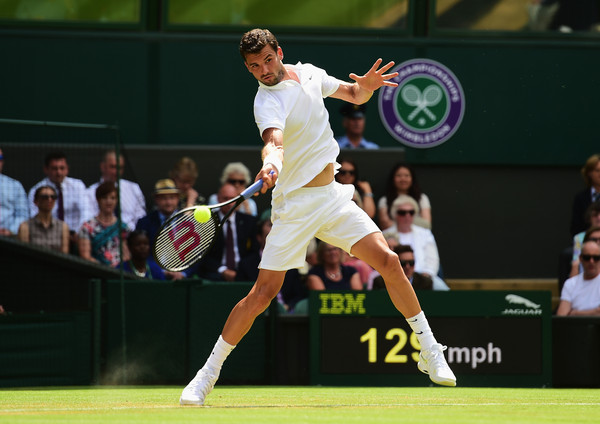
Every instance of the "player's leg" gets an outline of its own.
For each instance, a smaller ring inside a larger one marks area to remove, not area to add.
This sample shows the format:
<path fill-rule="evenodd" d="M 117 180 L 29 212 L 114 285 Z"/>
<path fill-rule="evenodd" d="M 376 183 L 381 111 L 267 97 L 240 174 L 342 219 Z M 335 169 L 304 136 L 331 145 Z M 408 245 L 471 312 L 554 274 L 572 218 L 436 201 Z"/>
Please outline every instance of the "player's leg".
<path fill-rule="evenodd" d="M 256 317 L 267 309 L 273 299 L 279 292 L 283 283 L 286 271 L 276 271 L 260 269 L 258 277 L 256 282 L 247 296 L 243 299 L 234 307 L 225 324 L 222 334 L 223 339 L 232 345 L 237 345 L 243 337 L 250 329 Z"/>
<path fill-rule="evenodd" d="M 389 249 L 386 241 L 380 232 L 375 232 L 366 236 L 353 245 L 350 253 L 355 256 L 364 261 L 380 273 L 386 285 L 389 295 L 393 303 L 400 312 L 406 317 L 411 317 L 416 315 L 422 311 L 417 297 L 401 266 L 397 255 Z"/>
<path fill-rule="evenodd" d="M 374 232 L 362 238 L 352 246 L 350 253 L 366 262 L 381 274 L 385 282 L 390 297 L 395 306 L 404 316 L 414 332 L 421 345 L 420 360 L 418 364 L 419 369 L 430 376 L 431 380 L 438 384 L 449 386 L 456 386 L 456 378 L 449 367 L 444 357 L 445 346 L 438 343 L 434 337 L 411 284 L 406 277 L 400 265 L 398 256 L 388 248 L 387 243 L 380 232 Z"/>
<path fill-rule="evenodd" d="M 266 310 L 281 288 L 285 275 L 285 271 L 274 271 L 261 269 L 256 282 L 247 296 L 234 307 L 229 316 L 222 332 L 206 362 L 189 384 L 184 389 L 180 398 L 180 405 L 203 405 L 205 398 L 212 390 L 219 376 L 223 363 L 230 353 L 250 329 L 257 316 Z"/>

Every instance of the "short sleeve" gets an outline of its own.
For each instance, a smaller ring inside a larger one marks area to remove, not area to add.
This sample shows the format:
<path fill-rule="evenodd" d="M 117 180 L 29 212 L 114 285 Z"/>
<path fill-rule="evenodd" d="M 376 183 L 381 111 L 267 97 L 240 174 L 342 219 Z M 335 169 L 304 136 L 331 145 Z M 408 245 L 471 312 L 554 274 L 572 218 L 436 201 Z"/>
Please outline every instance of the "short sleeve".
<path fill-rule="evenodd" d="M 426 209 L 431 209 L 431 206 L 430 201 L 427 195 L 423 193 L 422 193 L 420 198 L 419 201 L 419 205 L 421 209 L 421 210 Z"/>
<path fill-rule="evenodd" d="M 576 276 L 565 281 L 561 294 L 560 299 L 572 303 L 573 299 L 573 292 L 575 284 L 575 280 Z"/>
<path fill-rule="evenodd" d="M 269 128 L 276 128 L 282 130 L 284 130 L 286 118 L 285 113 L 285 109 L 281 103 L 277 100 L 275 96 L 270 95 L 266 90 L 259 90 L 255 98 L 254 107 L 254 113 L 255 119 L 261 138 L 264 131 Z"/>
<path fill-rule="evenodd" d="M 322 85 L 321 83 L 322 91 L 322 96 L 325 98 L 330 96 L 336 92 L 339 86 L 342 81 L 334 77 L 330 76 L 324 71 L 323 72 L 324 74 L 322 78 Z"/>

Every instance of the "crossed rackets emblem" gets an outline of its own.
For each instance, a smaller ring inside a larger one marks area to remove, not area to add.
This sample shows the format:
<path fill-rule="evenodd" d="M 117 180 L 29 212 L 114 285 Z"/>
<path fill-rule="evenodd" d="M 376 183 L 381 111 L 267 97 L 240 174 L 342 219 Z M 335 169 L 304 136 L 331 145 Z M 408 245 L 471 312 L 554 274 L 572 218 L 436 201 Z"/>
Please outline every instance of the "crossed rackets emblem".
<path fill-rule="evenodd" d="M 428 108 L 436 105 L 442 100 L 442 91 L 437 85 L 433 84 L 429 85 L 421 92 L 419 88 L 412 84 L 408 84 L 401 89 L 401 96 L 404 102 L 409 106 L 412 106 L 416 108 L 408 115 L 408 120 L 412 121 L 421 111 L 427 115 L 432 121 L 436 121 L 436 115 Z"/>

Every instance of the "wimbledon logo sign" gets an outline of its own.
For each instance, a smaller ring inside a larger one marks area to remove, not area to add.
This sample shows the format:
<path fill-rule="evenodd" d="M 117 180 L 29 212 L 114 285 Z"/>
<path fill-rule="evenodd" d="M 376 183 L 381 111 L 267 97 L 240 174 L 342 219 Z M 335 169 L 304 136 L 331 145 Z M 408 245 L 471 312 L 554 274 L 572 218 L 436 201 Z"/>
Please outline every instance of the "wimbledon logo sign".
<path fill-rule="evenodd" d="M 414 59 L 400 64 L 390 71 L 400 73 L 393 81 L 398 83 L 398 87 L 381 87 L 379 97 L 379 111 L 383 124 L 391 135 L 400 142 L 410 147 L 421 148 L 430 148 L 441 144 L 450 138 L 460 125 L 464 114 L 465 102 L 464 94 L 460 83 L 456 77 L 450 70 L 440 63 L 429 59 Z"/>

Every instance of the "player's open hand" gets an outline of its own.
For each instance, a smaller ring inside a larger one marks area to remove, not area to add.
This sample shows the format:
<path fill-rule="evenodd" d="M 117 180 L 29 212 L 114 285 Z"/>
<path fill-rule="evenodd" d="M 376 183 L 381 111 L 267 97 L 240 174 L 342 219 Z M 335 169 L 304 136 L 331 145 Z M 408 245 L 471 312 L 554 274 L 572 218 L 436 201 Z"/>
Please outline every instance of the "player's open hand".
<path fill-rule="evenodd" d="M 392 61 L 378 69 L 383 61 L 379 58 L 368 72 L 362 76 L 359 76 L 353 73 L 348 76 L 355 81 L 360 87 L 366 90 L 374 91 L 383 86 L 387 86 L 396 87 L 398 84 L 389 80 L 398 76 L 398 72 L 394 72 L 389 74 L 384 74 L 396 63 Z"/>

